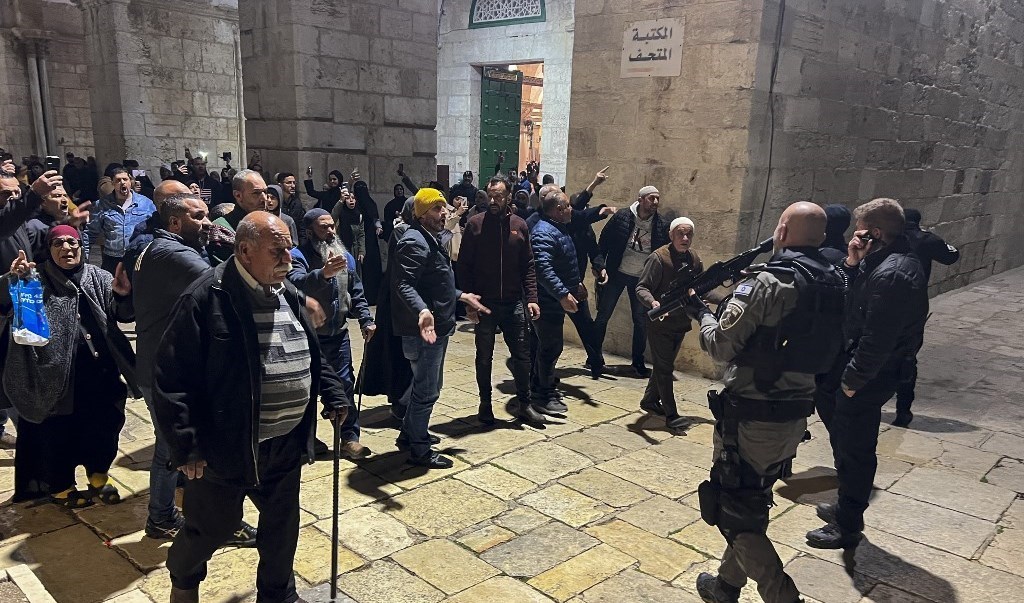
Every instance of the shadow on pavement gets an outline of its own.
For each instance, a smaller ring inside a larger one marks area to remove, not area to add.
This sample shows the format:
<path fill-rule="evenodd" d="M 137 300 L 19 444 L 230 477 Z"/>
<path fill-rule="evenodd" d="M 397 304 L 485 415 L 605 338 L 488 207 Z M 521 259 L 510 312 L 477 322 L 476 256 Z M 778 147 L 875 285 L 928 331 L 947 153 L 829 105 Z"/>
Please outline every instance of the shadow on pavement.
<path fill-rule="evenodd" d="M 876 580 L 897 588 L 909 591 L 933 601 L 948 603 L 955 603 L 959 601 L 955 590 L 950 582 L 889 552 L 873 544 L 865 537 L 856 549 L 844 550 L 843 555 L 843 565 L 854 586 L 862 595 L 866 595 L 874 586 Z"/>
<path fill-rule="evenodd" d="M 963 433 L 967 432 L 978 431 L 978 427 L 958 420 L 939 417 L 933 417 L 915 413 L 913 420 L 907 429 L 910 431 L 917 431 L 931 433 Z M 895 412 L 887 411 L 883 411 L 882 418 L 882 423 L 890 423 L 895 417 Z"/>

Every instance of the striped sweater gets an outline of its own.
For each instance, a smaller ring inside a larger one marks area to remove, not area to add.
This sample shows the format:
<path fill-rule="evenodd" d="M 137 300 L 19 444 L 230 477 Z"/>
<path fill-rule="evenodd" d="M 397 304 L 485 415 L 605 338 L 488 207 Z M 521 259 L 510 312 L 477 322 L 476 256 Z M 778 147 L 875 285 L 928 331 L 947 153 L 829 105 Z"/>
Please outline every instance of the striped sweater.
<path fill-rule="evenodd" d="M 290 308 L 280 290 L 267 293 L 262 288 L 254 289 L 248 288 L 258 335 L 262 369 L 262 380 L 259 425 L 259 441 L 288 434 L 300 423 L 310 400 L 310 390 L 312 385 L 311 356 L 307 336 L 301 324 Z"/>

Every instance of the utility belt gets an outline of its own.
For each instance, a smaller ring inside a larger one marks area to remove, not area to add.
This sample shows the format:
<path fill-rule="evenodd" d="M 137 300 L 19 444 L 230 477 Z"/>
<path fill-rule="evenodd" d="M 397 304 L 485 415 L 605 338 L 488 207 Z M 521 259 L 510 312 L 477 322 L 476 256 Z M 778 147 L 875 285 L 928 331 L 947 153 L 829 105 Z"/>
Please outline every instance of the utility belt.
<path fill-rule="evenodd" d="M 763 488 L 780 478 L 783 470 L 783 464 L 779 464 L 778 470 L 768 475 L 758 475 L 748 468 L 745 469 L 739 454 L 738 435 L 739 423 L 746 421 L 754 421 L 782 423 L 809 417 L 814 411 L 813 400 L 776 401 L 744 398 L 724 390 L 720 392 L 708 391 L 709 406 L 718 424 L 718 429 L 722 442 L 722 448 L 713 468 L 713 478 L 722 488 Z"/>
<path fill-rule="evenodd" d="M 718 423 L 716 429 L 722 441 L 722 448 L 715 460 L 711 472 L 711 479 L 702 483 L 698 489 L 698 496 L 702 518 L 711 526 L 720 525 L 728 541 L 733 532 L 753 531 L 762 533 L 767 525 L 767 508 L 772 504 L 769 489 L 774 482 L 781 478 L 787 463 L 783 462 L 772 466 L 766 475 L 761 475 L 740 458 L 738 443 L 739 424 L 744 421 L 756 421 L 780 423 L 794 421 L 810 416 L 813 412 L 813 400 L 776 401 L 744 398 L 723 390 L 708 392 L 709 407 Z"/>

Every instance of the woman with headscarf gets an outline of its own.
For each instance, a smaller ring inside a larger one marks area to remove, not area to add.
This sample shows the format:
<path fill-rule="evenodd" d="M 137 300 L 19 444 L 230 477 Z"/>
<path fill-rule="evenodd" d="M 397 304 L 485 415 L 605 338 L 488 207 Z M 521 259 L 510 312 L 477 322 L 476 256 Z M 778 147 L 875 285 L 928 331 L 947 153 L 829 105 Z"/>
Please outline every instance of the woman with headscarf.
<path fill-rule="evenodd" d="M 317 200 L 315 207 L 324 209 L 331 213 L 341 198 L 341 186 L 344 179 L 340 171 L 336 170 L 330 171 L 328 177 L 327 190 L 317 191 L 312 180 L 312 168 L 307 168 L 307 178 L 304 183 L 307 194 Z"/>
<path fill-rule="evenodd" d="M 43 289 L 45 309 L 51 330 L 48 343 L 41 347 L 22 345 L 9 338 L 2 370 L 2 392 L 19 412 L 18 441 L 15 462 L 15 500 L 28 500 L 48 495 L 53 503 L 69 508 L 89 506 L 97 499 L 106 504 L 120 503 L 120 494 L 107 475 L 117 453 L 118 437 L 125 420 L 125 405 L 129 387 L 135 397 L 141 397 L 134 376 L 135 354 L 117 323 L 134 321 L 130 282 L 120 269 L 116 276 L 84 261 L 79 232 L 68 225 L 53 226 L 45 238 L 49 257 L 37 270 Z M 6 281 L 28 278 L 34 265 L 22 255 L 12 263 Z M 0 287 L 0 308 L 9 316 L 13 305 L 6 283 Z M 75 471 L 80 465 L 85 467 L 88 482 L 86 490 L 77 489 Z"/>
<path fill-rule="evenodd" d="M 288 227 L 291 235 L 293 247 L 298 246 L 300 242 L 297 226 L 295 222 L 291 216 L 281 211 L 281 200 L 284 195 L 282 187 L 278 185 L 270 185 L 267 187 L 268 197 L 266 208 L 267 211 L 279 217 Z"/>
<path fill-rule="evenodd" d="M 365 236 L 365 256 L 363 261 L 361 277 L 363 281 L 367 302 L 371 305 L 377 305 L 377 295 L 382 275 L 382 267 L 380 247 L 378 241 L 383 232 L 383 226 L 376 203 L 370 194 L 367 182 L 358 179 L 353 186 L 357 208 L 362 216 L 362 223 Z"/>
<path fill-rule="evenodd" d="M 352 193 L 343 186 L 340 190 L 340 199 L 331 212 L 331 216 L 335 220 L 337 236 L 356 259 L 361 274 L 361 268 L 364 262 L 366 250 L 366 237 L 360 210 Z"/>

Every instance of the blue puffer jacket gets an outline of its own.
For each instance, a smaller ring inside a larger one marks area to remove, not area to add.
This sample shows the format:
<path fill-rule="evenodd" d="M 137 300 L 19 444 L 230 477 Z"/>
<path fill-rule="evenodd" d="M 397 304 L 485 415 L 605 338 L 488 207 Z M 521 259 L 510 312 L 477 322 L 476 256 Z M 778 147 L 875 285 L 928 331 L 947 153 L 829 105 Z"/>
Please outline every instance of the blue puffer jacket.
<path fill-rule="evenodd" d="M 531 228 L 531 237 L 538 283 L 538 296 L 541 307 L 542 315 L 550 310 L 561 312 L 560 299 L 571 293 L 576 292 L 581 282 L 575 248 L 571 237 L 568 232 L 567 225 L 557 223 L 545 216 Z"/>
<path fill-rule="evenodd" d="M 113 193 L 98 202 L 98 206 L 92 213 L 87 227 L 83 233 L 82 241 L 85 257 L 89 258 L 91 244 L 98 243 L 103 247 L 103 255 L 119 258 L 123 257 L 135 228 L 156 212 L 156 207 L 149 197 L 133 192 L 131 202 L 125 210 L 117 201 Z"/>

